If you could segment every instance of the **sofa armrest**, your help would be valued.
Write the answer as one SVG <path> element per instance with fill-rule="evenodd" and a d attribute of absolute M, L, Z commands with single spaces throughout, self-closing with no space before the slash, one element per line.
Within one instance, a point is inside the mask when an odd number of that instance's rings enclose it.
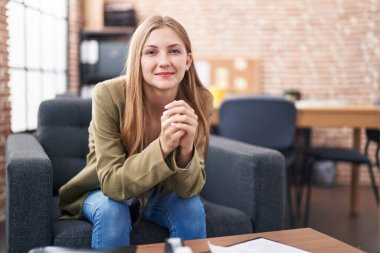
<path fill-rule="evenodd" d="M 29 249 L 37 247 L 51 245 L 52 239 L 51 229 L 52 189 L 53 172 L 50 160 L 36 138 L 30 134 L 13 134 L 8 137 L 6 147 L 6 242 L 7 248 L 6 252 L 27 252 Z"/>
<path fill-rule="evenodd" d="M 206 163 L 206 183 L 201 194 L 204 198 L 218 204 L 235 208 L 240 210 L 251 216 L 254 222 L 256 232 L 279 230 L 283 229 L 286 195 L 286 181 L 285 160 L 282 154 L 276 151 L 247 144 L 221 137 L 211 136 L 210 141 L 208 156 Z"/>

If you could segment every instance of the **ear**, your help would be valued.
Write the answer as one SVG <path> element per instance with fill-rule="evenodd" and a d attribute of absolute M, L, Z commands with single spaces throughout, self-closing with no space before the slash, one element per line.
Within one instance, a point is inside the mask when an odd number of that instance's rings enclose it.
<path fill-rule="evenodd" d="M 186 61 L 186 70 L 189 70 L 190 67 L 192 62 L 192 53 L 188 53 Z"/>

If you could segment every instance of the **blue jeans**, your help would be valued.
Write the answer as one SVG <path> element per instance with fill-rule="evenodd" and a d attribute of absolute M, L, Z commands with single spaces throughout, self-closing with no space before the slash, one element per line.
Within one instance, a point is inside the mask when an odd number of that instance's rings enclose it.
<path fill-rule="evenodd" d="M 185 240 L 206 238 L 206 233 L 205 214 L 204 207 L 198 196 L 187 198 L 178 197 L 174 192 L 167 195 L 155 191 L 150 198 L 144 212 L 144 218 L 169 229 L 170 237 L 179 237 Z M 93 224 L 92 239 L 92 248 L 97 249 L 112 248 L 122 246 L 130 245 L 130 233 L 132 228 L 130 211 L 127 203 L 116 201 L 103 195 L 100 189 L 90 193 L 84 202 L 83 207 L 84 217 Z"/>

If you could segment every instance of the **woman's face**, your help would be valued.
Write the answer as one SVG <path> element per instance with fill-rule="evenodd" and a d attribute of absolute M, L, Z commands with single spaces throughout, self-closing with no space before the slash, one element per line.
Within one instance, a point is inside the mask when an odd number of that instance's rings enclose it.
<path fill-rule="evenodd" d="M 163 27 L 152 31 L 148 37 L 143 47 L 141 61 L 141 66 L 144 82 L 144 87 L 146 91 L 152 90 L 155 91 L 170 91 L 176 94 L 178 89 L 179 84 L 183 78 L 186 70 L 190 67 L 191 59 L 191 54 L 187 52 L 183 42 L 173 30 L 167 27 Z"/>

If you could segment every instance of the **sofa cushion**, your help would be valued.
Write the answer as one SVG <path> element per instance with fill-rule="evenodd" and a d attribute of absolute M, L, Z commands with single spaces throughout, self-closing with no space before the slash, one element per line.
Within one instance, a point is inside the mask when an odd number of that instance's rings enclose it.
<path fill-rule="evenodd" d="M 207 237 L 215 237 L 231 235 L 245 234 L 254 232 L 254 224 L 250 216 L 239 210 L 232 208 L 215 204 L 210 202 L 203 199 L 205 207 L 206 217 L 206 221 Z"/>
<path fill-rule="evenodd" d="M 84 220 L 59 220 L 53 223 L 53 240 L 54 246 L 70 247 L 75 248 L 90 248 L 91 246 L 92 224 Z"/>
<path fill-rule="evenodd" d="M 204 202 L 206 214 L 206 221 L 207 237 L 212 237 L 251 233 L 254 231 L 252 222 L 249 216 L 242 212 L 236 209 L 214 204 L 208 201 L 202 200 Z M 53 206 L 53 218 L 55 221 L 53 227 L 54 246 L 69 247 L 90 248 L 91 242 L 92 225 L 88 222 L 83 220 L 57 220 L 60 215 L 58 205 L 58 198 L 55 196 Z M 145 244 L 162 242 L 169 237 L 168 230 L 149 221 L 143 220 L 143 221 L 133 226 L 131 237 L 131 244 Z"/>
<path fill-rule="evenodd" d="M 52 162 L 53 170 L 53 188 L 54 194 L 57 194 L 59 188 L 79 172 L 83 168 L 88 150 L 88 127 L 91 120 L 91 100 L 75 99 L 70 99 L 70 106 L 67 106 L 68 102 L 64 99 L 55 99 L 42 102 L 39 109 L 38 116 L 38 126 L 36 136 L 39 141 Z"/>

